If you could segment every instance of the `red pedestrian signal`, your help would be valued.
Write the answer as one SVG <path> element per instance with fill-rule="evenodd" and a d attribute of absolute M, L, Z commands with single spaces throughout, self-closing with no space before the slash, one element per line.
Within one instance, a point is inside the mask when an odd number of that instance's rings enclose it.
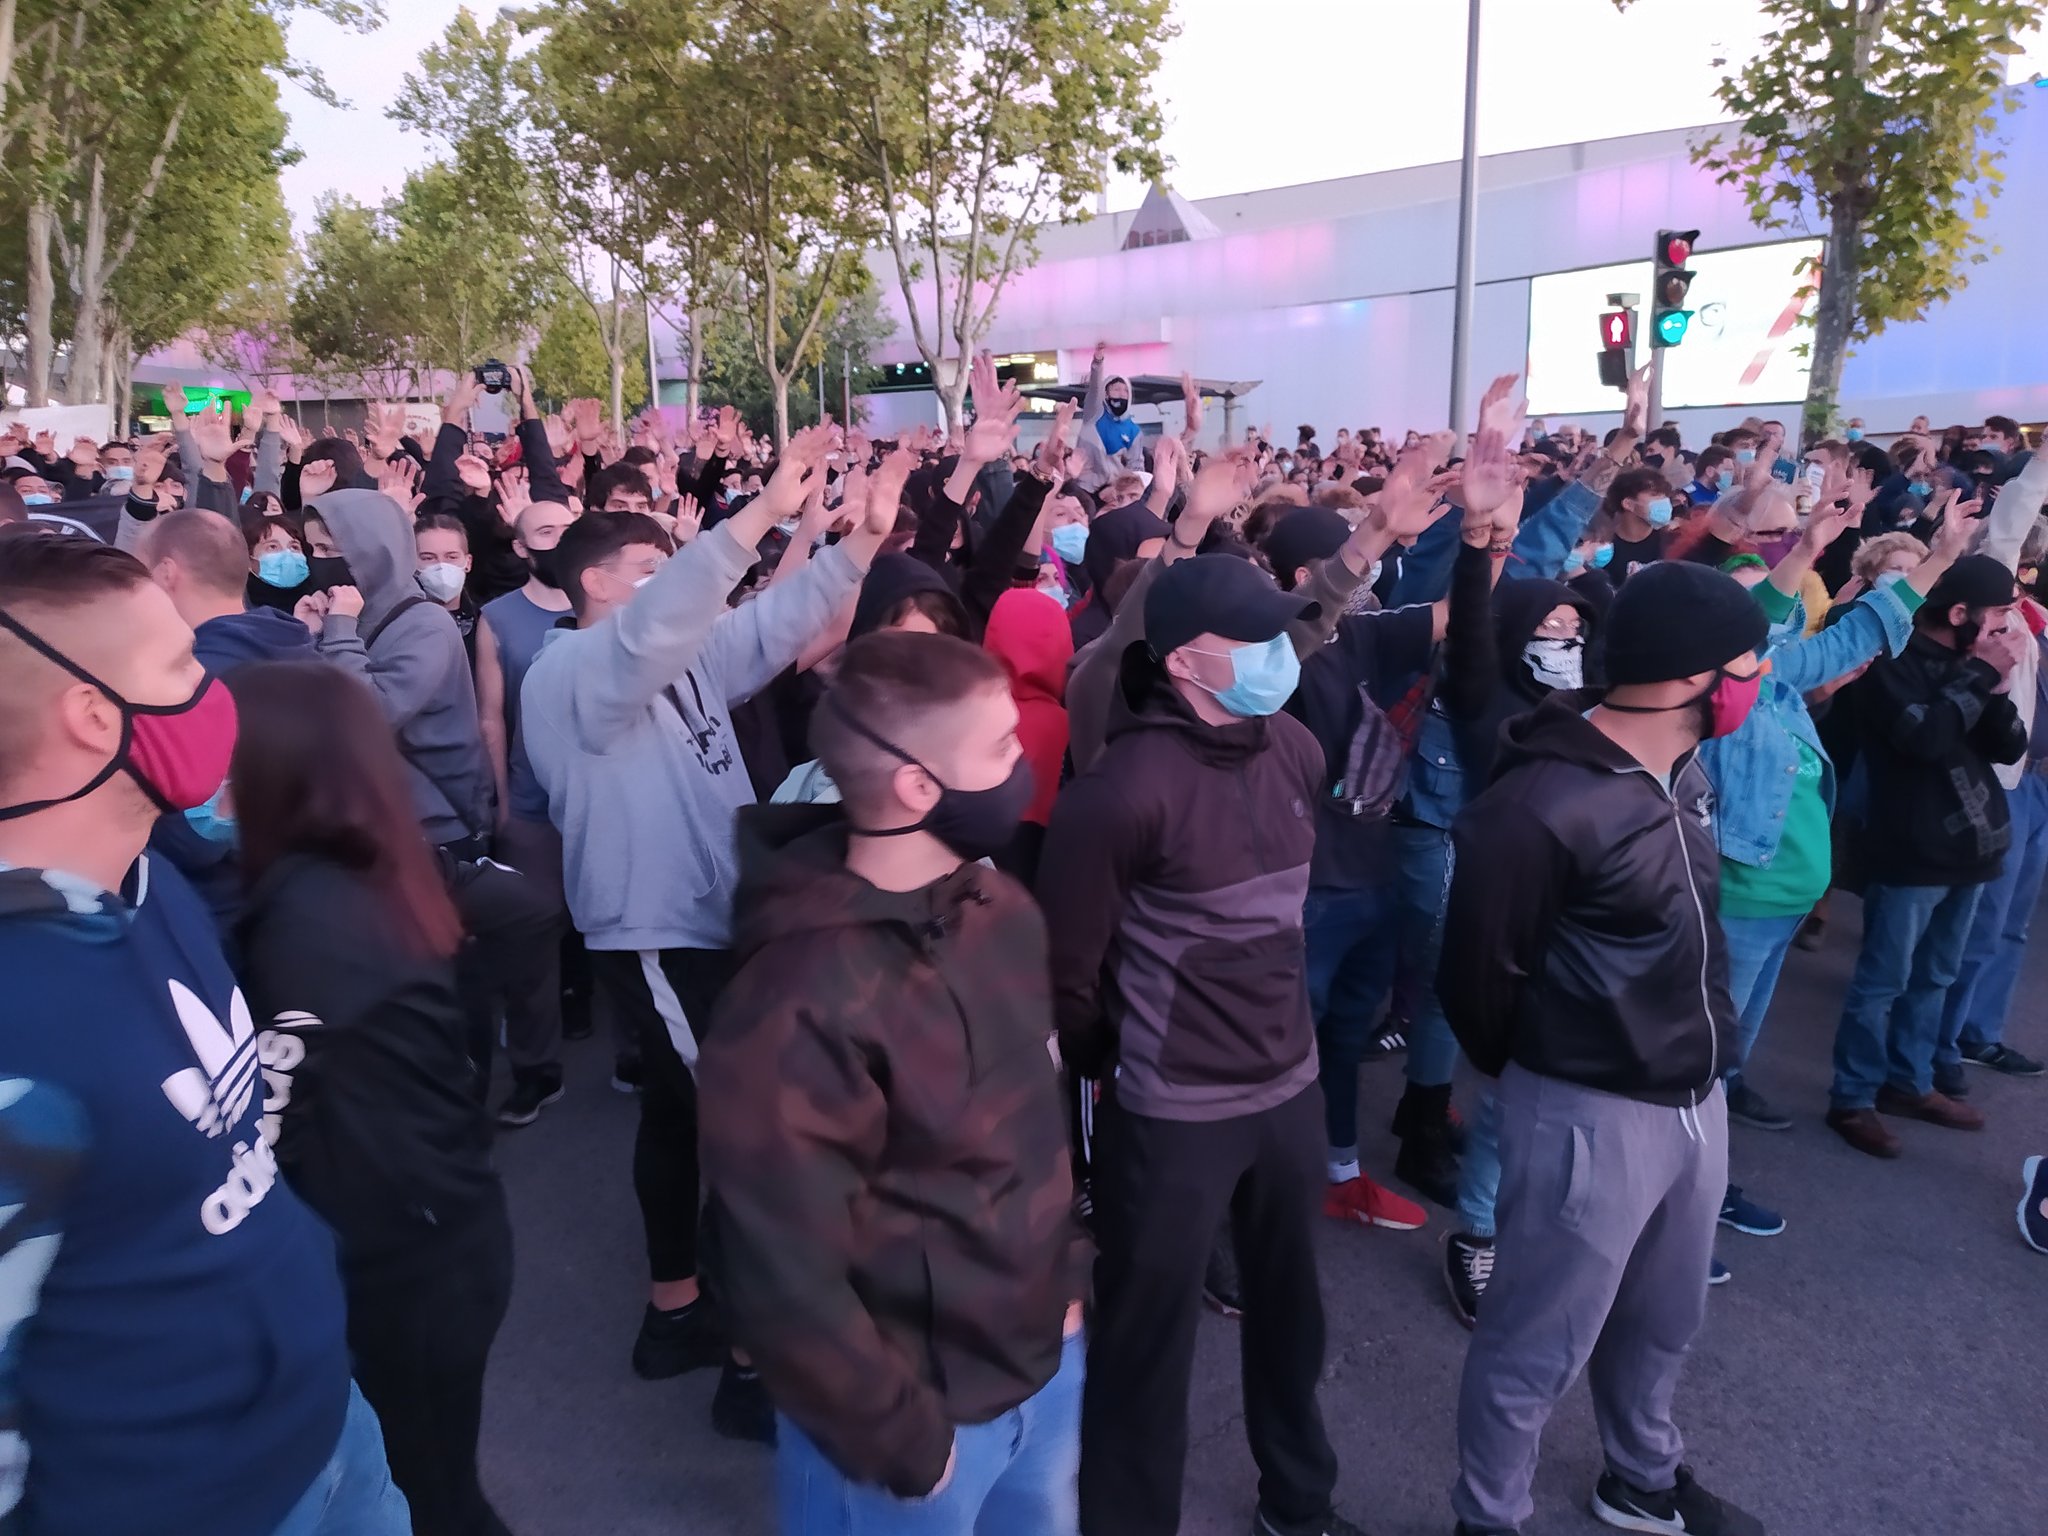
<path fill-rule="evenodd" d="M 1632 343 L 1632 316 L 1630 311 L 1623 309 L 1602 312 L 1599 318 L 1603 348 L 1626 351 Z"/>

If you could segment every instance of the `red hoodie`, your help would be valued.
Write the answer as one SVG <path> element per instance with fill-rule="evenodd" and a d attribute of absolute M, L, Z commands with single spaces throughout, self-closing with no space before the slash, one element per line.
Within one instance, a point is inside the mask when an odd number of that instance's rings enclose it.
<path fill-rule="evenodd" d="M 1012 694 L 1020 712 L 1019 735 L 1035 779 L 1035 792 L 1023 820 L 1044 827 L 1058 791 L 1070 728 L 1063 700 L 1066 675 L 1074 650 L 1068 616 L 1056 600 L 1034 589 L 1017 587 L 1003 594 L 993 606 L 985 634 L 985 647 L 1000 660 L 1010 680 Z"/>

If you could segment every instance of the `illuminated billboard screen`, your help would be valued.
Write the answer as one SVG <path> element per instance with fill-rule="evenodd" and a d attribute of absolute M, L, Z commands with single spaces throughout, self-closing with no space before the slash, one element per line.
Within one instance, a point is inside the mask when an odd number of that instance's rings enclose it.
<path fill-rule="evenodd" d="M 1788 404 L 1805 398 L 1810 363 L 1795 350 L 1808 333 L 1798 321 L 1813 305 L 1795 296 L 1811 279 L 1800 267 L 1820 254 L 1821 241 L 1803 240 L 1694 254 L 1689 267 L 1697 274 L 1685 302 L 1695 312 L 1683 344 L 1666 350 L 1663 405 L 1667 409 Z M 1598 380 L 1599 317 L 1611 292 L 1639 294 L 1636 359 L 1646 358 L 1647 302 L 1652 264 L 1648 260 L 1539 276 L 1531 280 L 1527 385 L 1532 416 L 1559 416 L 1619 411 L 1621 395 Z"/>

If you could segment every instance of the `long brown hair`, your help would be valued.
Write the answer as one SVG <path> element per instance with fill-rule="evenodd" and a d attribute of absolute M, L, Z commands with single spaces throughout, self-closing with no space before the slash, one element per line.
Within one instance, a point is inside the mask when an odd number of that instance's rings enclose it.
<path fill-rule="evenodd" d="M 236 669 L 227 679 L 241 718 L 230 774 L 243 873 L 252 887 L 276 861 L 294 852 L 326 859 L 362 875 L 379 892 L 400 938 L 427 956 L 452 957 L 463 937 L 462 925 L 413 808 L 393 731 L 367 687 L 327 662 L 268 662 Z"/>

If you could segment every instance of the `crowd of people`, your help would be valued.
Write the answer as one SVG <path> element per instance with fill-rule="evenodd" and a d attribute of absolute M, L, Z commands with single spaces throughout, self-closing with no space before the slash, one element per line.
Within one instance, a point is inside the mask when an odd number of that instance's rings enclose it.
<path fill-rule="evenodd" d="M 647 1379 L 715 1369 L 717 1433 L 771 1445 L 784 1536 L 1167 1536 L 1179 1528 L 1195 1335 L 1205 1305 L 1239 1320 L 1258 1536 L 1352 1536 L 1318 1397 L 1327 1348 L 1315 1242 L 1321 1220 L 1413 1231 L 1447 1209 L 1446 1288 L 1471 1336 L 1458 1407 L 1457 1532 L 1501 1536 L 1525 1525 L 1545 1420 L 1583 1371 L 1606 1452 L 1591 1511 L 1631 1532 L 1761 1533 L 1764 1523 L 1694 1480 L 1673 1415 L 1681 1363 L 1703 1320 L 1719 1228 L 1768 1237 L 1786 1220 L 1730 1178 L 1729 1129 L 1792 1126 L 1744 1075 L 1790 950 L 1818 944 L 1837 885 L 1862 894 L 1863 942 L 1837 1028 L 1826 1123 L 1858 1152 L 1895 1159 L 1927 1128 L 1979 1130 L 1970 1073 L 2043 1074 L 2004 1034 L 2048 857 L 2048 466 L 2014 422 L 1795 443 L 1754 417 L 1698 443 L 1648 419 L 1646 373 L 1605 437 L 1527 421 L 1509 376 L 1486 391 L 1477 431 L 1207 445 L 1192 381 L 1183 433 L 1144 432 L 1098 349 L 1083 403 L 1035 421 L 986 355 L 974 361 L 972 425 L 879 441 L 828 423 L 772 448 L 727 408 L 613 435 L 593 401 L 545 415 L 515 367 L 504 437 L 471 430 L 482 379 L 458 380 L 430 442 L 380 404 L 359 431 L 312 433 L 265 394 L 236 422 L 166 391 L 173 432 L 98 444 L 0 432 L 0 958 L 15 998 L 1 1023 L 0 1523 L 31 1536 L 504 1536 L 476 1471 L 486 1365 L 512 1289 L 514 1236 L 491 1145 L 563 1096 L 563 1040 L 607 1032 L 614 1087 L 638 1097 L 631 1176 L 645 1230 L 647 1297 L 625 1366 Z M 1406 1051 L 1388 1182 L 1364 1168 L 1358 1132 L 1361 1063 Z M 2048 1164 L 2030 1159 L 2019 1227 L 2048 1252 Z"/>

